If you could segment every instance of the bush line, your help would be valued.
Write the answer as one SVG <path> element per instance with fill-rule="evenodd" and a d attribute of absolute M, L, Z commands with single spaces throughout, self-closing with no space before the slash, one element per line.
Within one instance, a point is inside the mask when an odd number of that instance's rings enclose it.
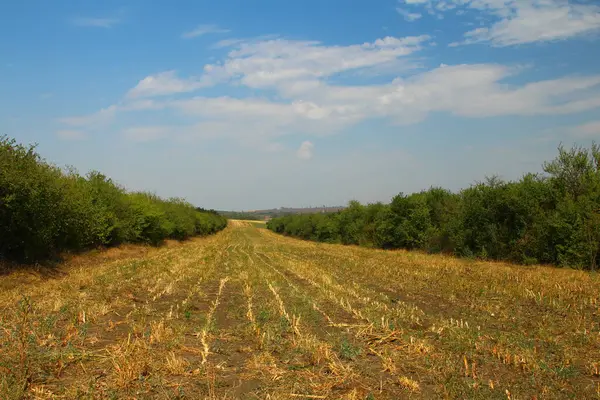
<path fill-rule="evenodd" d="M 196 208 L 182 199 L 176 198 L 165 200 L 151 193 L 139 192 L 129 192 L 99 172 L 91 172 L 84 177 L 71 169 L 65 171 L 44 161 L 35 151 L 35 146 L 24 146 L 5 136 L 0 136 L 0 259 L 18 262 L 39 262 L 56 256 L 65 251 L 78 251 L 101 246 L 114 246 L 124 243 L 145 243 L 157 246 L 167 238 L 181 240 L 198 235 L 207 235 L 223 229 L 227 223 L 226 219 L 215 212 Z"/>
<path fill-rule="evenodd" d="M 350 244 L 387 249 L 417 249 L 429 252 L 440 252 L 485 259 L 504 260 L 526 264 L 541 263 L 595 270 L 597 266 L 600 247 L 600 148 L 594 143 L 591 148 L 577 147 L 567 150 L 560 146 L 557 158 L 542 166 L 546 174 L 527 174 L 517 181 L 504 181 L 494 176 L 456 193 L 440 188 L 434 188 L 407 196 L 401 193 L 393 198 L 390 204 L 379 203 L 363 205 L 353 200 L 343 211 L 329 214 L 291 215 L 270 220 L 266 226 L 274 232 L 304 239 L 324 242 Z"/>

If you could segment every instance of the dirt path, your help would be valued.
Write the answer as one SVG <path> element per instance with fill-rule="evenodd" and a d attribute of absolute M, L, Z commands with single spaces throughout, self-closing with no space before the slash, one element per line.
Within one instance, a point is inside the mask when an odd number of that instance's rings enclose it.
<path fill-rule="evenodd" d="M 495 263 L 479 263 L 407 252 L 390 252 L 299 241 L 275 235 L 255 223 L 234 220 L 226 230 L 214 236 L 153 249 L 115 249 L 101 255 L 78 257 L 50 275 L 20 271 L 0 278 L 0 398 L 263 399 L 401 399 L 424 398 L 513 399 L 600 398 L 600 280 L 597 275 L 539 267 L 521 268 Z"/>

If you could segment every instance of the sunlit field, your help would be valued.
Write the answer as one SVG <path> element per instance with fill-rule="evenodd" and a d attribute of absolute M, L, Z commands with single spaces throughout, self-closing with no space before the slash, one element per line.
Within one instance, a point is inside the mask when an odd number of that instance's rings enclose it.
<path fill-rule="evenodd" d="M 15 271 L 0 276 L 0 399 L 104 398 L 213 399 L 562 399 L 600 399 L 600 277 L 588 272 L 539 266 L 525 267 L 402 251 L 389 251 L 307 242 L 276 235 L 257 222 L 230 221 L 229 227 L 213 236 L 169 243 L 159 248 L 127 246 L 71 258 L 57 268 Z"/>

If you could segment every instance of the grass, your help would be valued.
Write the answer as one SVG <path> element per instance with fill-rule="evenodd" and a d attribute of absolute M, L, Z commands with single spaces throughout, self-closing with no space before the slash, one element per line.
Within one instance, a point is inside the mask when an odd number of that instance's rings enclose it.
<path fill-rule="evenodd" d="M 256 228 L 254 222 L 231 221 L 228 229 L 214 236 L 154 248 L 130 246 L 74 257 L 52 271 L 14 271 L 0 277 L 0 395 L 1 399 L 106 398 L 206 399 L 268 398 L 273 399 L 398 399 L 411 398 L 525 399 L 600 398 L 600 279 L 597 274 L 538 266 L 522 267 L 401 251 L 386 251 L 299 241 Z"/>

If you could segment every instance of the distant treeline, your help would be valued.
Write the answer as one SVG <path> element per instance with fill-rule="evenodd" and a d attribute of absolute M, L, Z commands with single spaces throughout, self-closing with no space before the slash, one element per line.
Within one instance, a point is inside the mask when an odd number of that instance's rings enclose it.
<path fill-rule="evenodd" d="M 245 220 L 263 220 L 265 216 L 258 215 L 251 213 L 246 212 L 226 211 L 219 211 L 218 213 L 228 219 Z"/>
<path fill-rule="evenodd" d="M 518 181 L 504 181 L 494 177 L 456 193 L 440 188 L 434 188 L 407 196 L 401 193 L 393 198 L 390 204 L 363 204 L 353 201 L 341 212 L 330 214 L 296 215 L 273 219 L 267 225 L 272 231 L 304 239 L 333 243 L 352 244 L 387 249 L 417 249 L 426 251 L 451 253 L 462 256 L 511 261 L 527 264 L 544 263 L 595 270 L 598 264 L 600 245 L 600 147 L 595 144 L 590 148 L 575 147 L 569 150 L 560 147 L 558 157 L 552 161 L 544 164 L 545 175 L 528 174 Z"/>
<path fill-rule="evenodd" d="M 212 211 L 199 211 L 190 204 L 181 199 L 164 200 L 154 194 L 139 192 L 129 192 L 100 173 L 92 172 L 83 177 L 73 170 L 64 171 L 44 161 L 36 152 L 34 146 L 25 147 L 4 136 L 0 136 L 0 259 L 22 262 L 40 261 L 55 256 L 64 251 L 76 251 L 101 246 L 113 246 L 123 243 L 145 243 L 157 245 L 167 238 L 182 240 L 195 235 L 207 235 L 223 229 L 227 223 L 225 218 Z"/>
<path fill-rule="evenodd" d="M 342 210 L 345 207 L 330 207 L 324 206 L 322 207 L 294 208 L 288 208 L 284 207 L 278 208 L 243 212 L 229 211 L 218 211 L 218 213 L 230 219 L 247 220 L 262 220 L 290 215 L 335 212 Z"/>

